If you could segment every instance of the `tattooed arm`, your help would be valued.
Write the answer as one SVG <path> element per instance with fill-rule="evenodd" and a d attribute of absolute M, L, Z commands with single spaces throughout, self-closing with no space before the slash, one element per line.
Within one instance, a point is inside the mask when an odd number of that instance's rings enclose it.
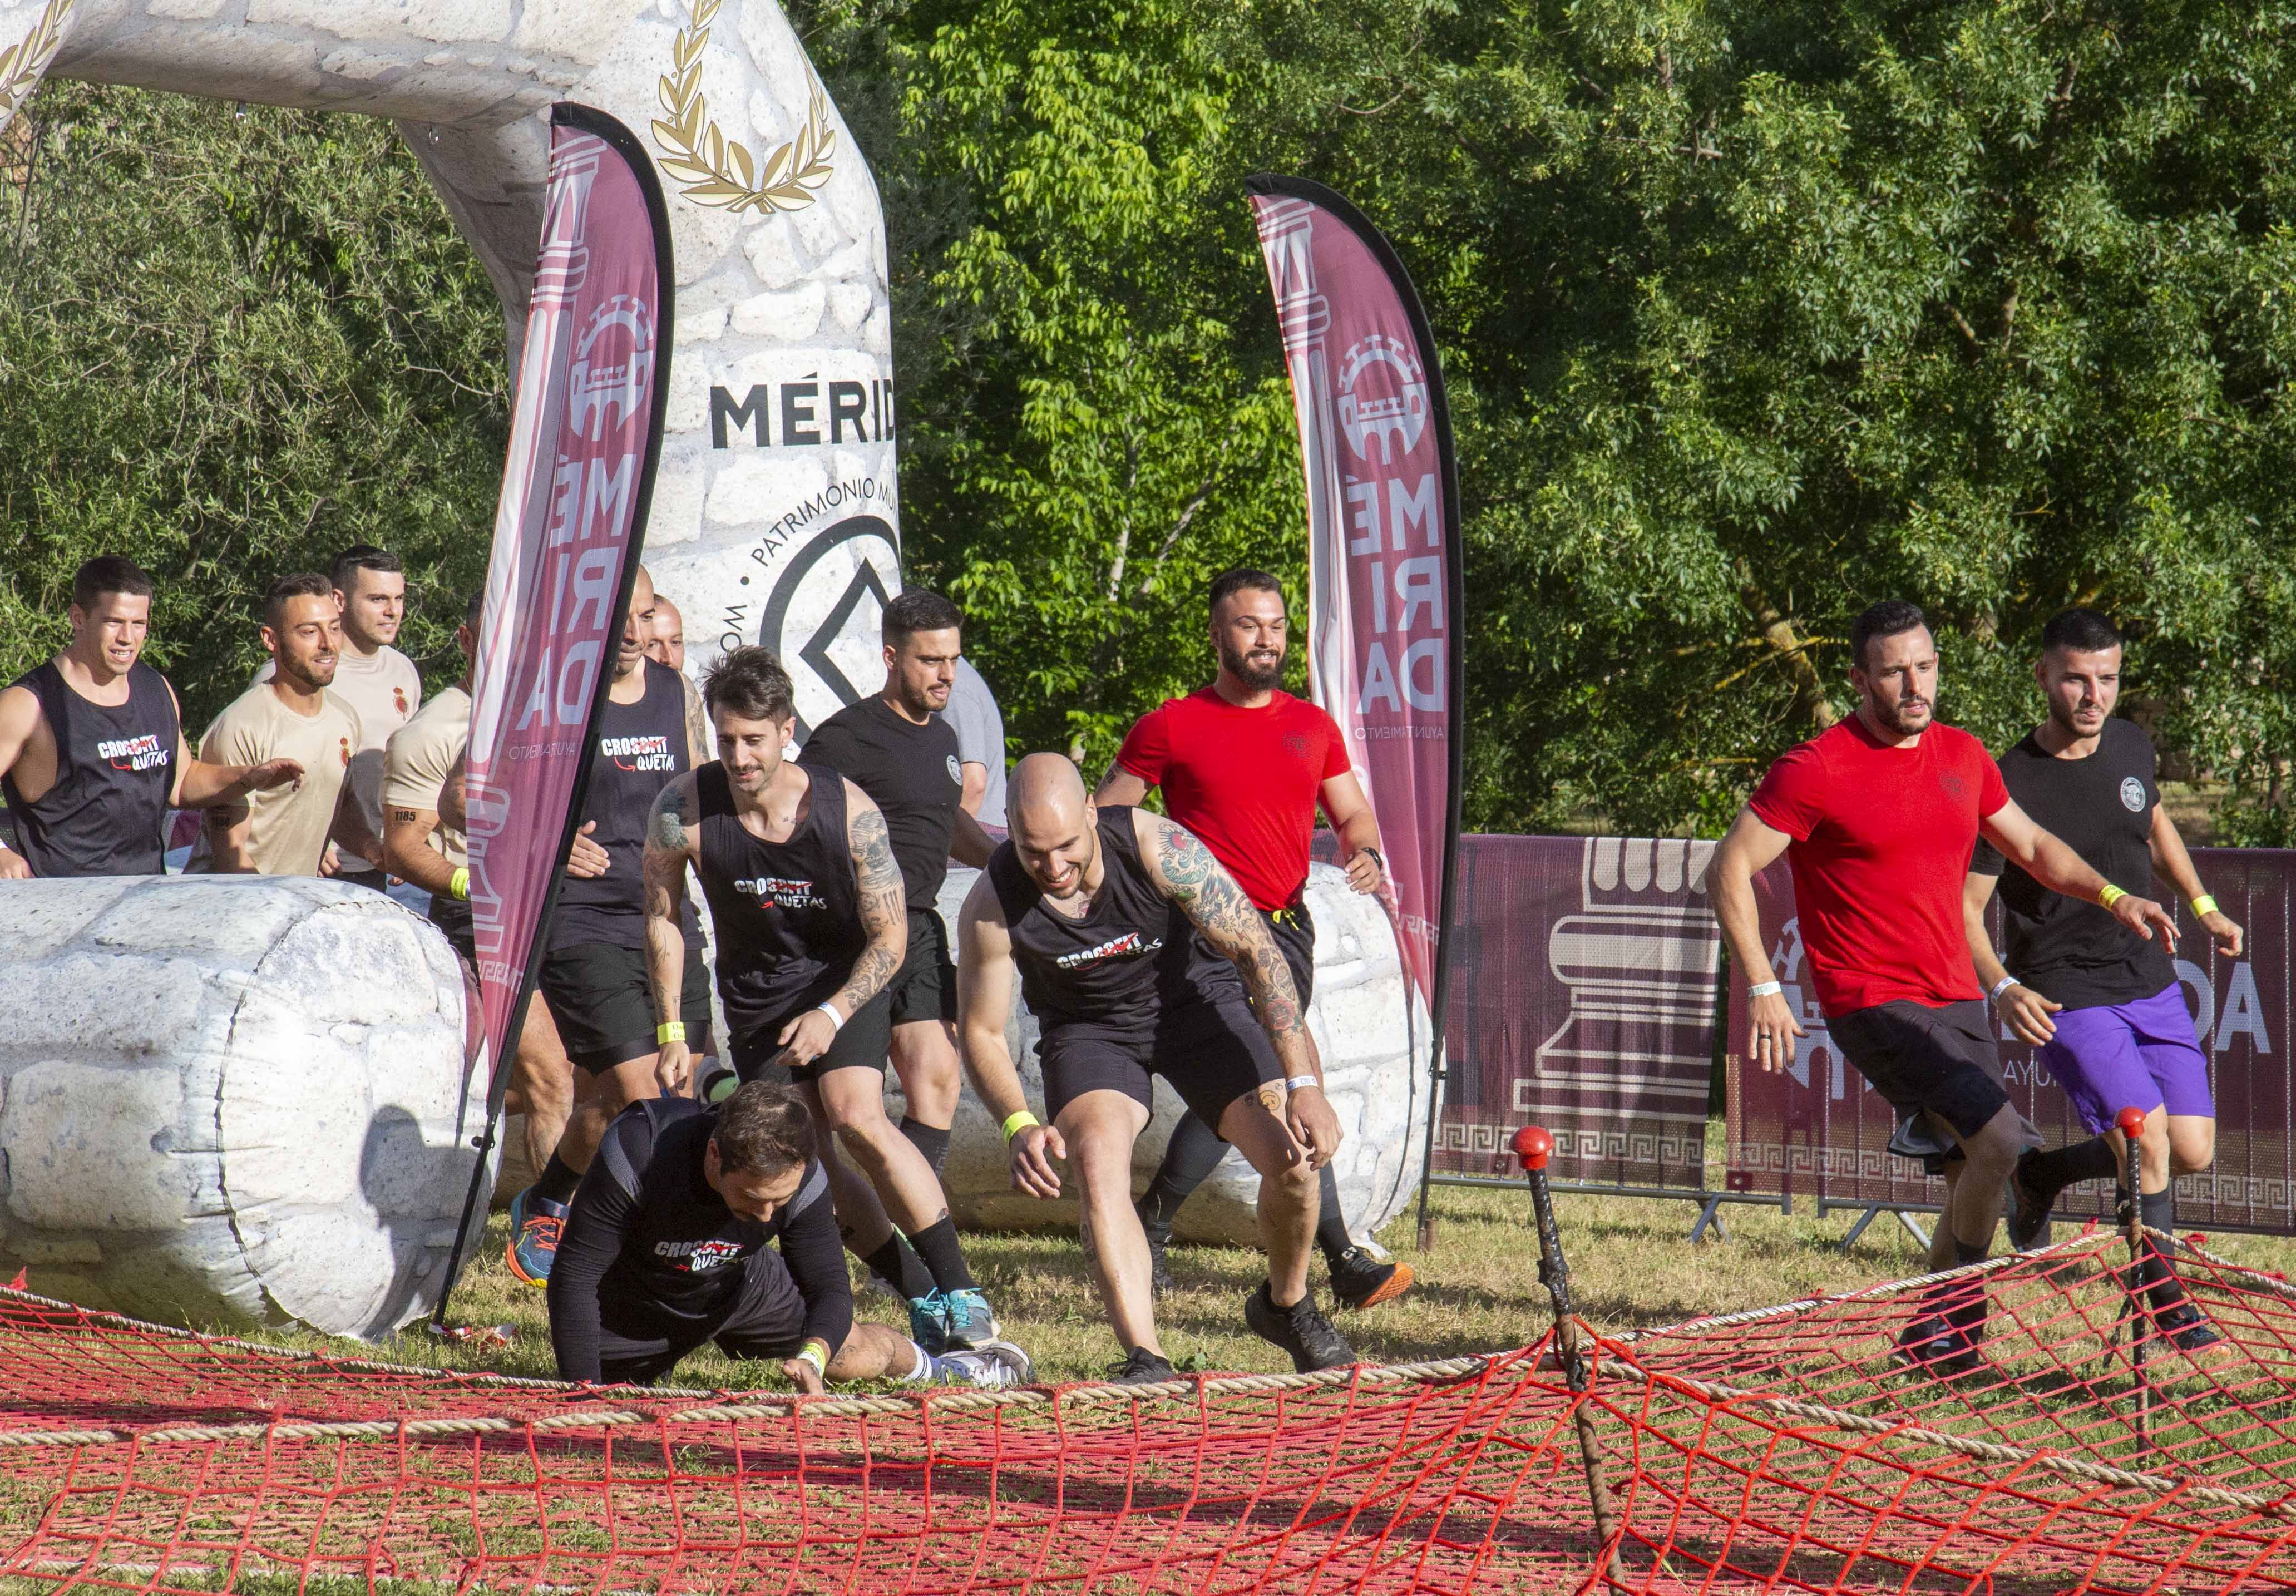
<path fill-rule="evenodd" d="M 694 855 L 698 834 L 696 777 L 690 772 L 673 779 L 659 794 L 651 814 L 643 852 L 642 872 L 648 980 L 658 1025 L 680 1021 L 685 949 L 680 918 L 688 863 Z M 656 1067 L 657 1079 L 665 1093 L 683 1094 L 692 1070 L 689 1043 L 677 1040 L 660 1044 Z"/>
<path fill-rule="evenodd" d="M 690 766 L 698 767 L 716 757 L 714 736 L 701 698 L 697 689 L 681 672 L 680 678 L 685 703 L 685 723 Z"/>
<path fill-rule="evenodd" d="M 841 986 L 824 1003 L 787 1022 L 776 1039 L 790 1063 L 809 1063 L 826 1052 L 841 1026 L 882 992 L 899 969 L 906 954 L 907 925 L 903 879 L 892 855 L 886 824 L 881 811 L 855 783 L 818 768 L 809 773 L 811 780 L 843 780 L 848 814 L 847 833 L 856 874 L 858 916 L 867 938 Z"/>
<path fill-rule="evenodd" d="M 1145 810 L 1134 810 L 1134 825 L 1144 866 L 1165 896 L 1179 905 L 1208 943 L 1236 965 L 1257 1015 L 1274 1044 L 1287 1082 L 1300 1084 L 1290 1093 L 1284 1117 L 1319 1169 L 1339 1146 L 1340 1127 L 1320 1088 L 1320 1072 L 1308 1038 L 1303 1008 L 1288 968 L 1263 917 L 1228 872 L 1191 831 Z"/>

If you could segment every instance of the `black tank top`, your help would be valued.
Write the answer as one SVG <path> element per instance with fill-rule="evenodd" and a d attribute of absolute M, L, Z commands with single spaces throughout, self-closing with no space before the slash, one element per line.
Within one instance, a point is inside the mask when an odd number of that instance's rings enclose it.
<path fill-rule="evenodd" d="M 1103 805 L 1097 813 L 1104 883 L 1089 915 L 1073 920 L 1053 908 L 1021 864 L 1009 840 L 996 849 L 988 868 L 1006 922 L 1026 1003 L 1046 1031 L 1074 1027 L 1131 1037 L 1152 1034 L 1164 1012 L 1185 1005 L 1243 994 L 1232 963 L 1223 956 L 1201 953 L 1184 909 L 1160 892 L 1140 859 L 1130 806 Z"/>
<path fill-rule="evenodd" d="M 825 767 L 799 765 L 812 784 L 806 814 L 786 842 L 768 843 L 745 830 L 735 812 L 729 779 L 722 763 L 712 761 L 697 771 L 700 829 L 698 872 L 710 908 L 717 941 L 718 982 L 729 1025 L 739 1031 L 784 1019 L 828 999 L 843 985 L 867 939 L 861 921 L 842 777 Z"/>
<path fill-rule="evenodd" d="M 590 837 L 611 855 L 606 874 L 586 879 L 566 876 L 561 886 L 550 937 L 553 950 L 584 943 L 607 943 L 644 951 L 643 852 L 651 811 L 662 789 L 690 767 L 682 677 L 675 669 L 649 659 L 644 660 L 644 697 L 631 705 L 607 700 L 597 716 L 589 782 L 585 798 L 584 820 L 598 826 Z"/>
<path fill-rule="evenodd" d="M 55 784 L 37 801 L 23 798 L 12 776 L 0 779 L 25 858 L 36 876 L 45 878 L 160 874 L 165 872 L 162 834 L 181 738 L 179 719 L 168 686 L 158 672 L 139 661 L 128 669 L 128 700 L 119 707 L 94 703 L 70 688 L 51 659 L 13 683 L 33 692 L 54 741 L 57 762 Z"/>

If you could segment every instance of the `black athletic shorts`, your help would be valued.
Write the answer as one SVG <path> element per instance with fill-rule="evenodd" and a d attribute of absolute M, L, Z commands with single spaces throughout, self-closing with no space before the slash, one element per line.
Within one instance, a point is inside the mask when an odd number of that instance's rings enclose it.
<path fill-rule="evenodd" d="M 611 1294 L 611 1285 L 601 1287 L 601 1383 L 655 1384 L 664 1379 L 682 1359 L 712 1340 L 729 1358 L 783 1359 L 795 1355 L 804 1343 L 805 1303 L 791 1274 L 776 1253 L 761 1251 L 745 1259 L 742 1289 L 726 1314 L 702 1325 L 677 1324 L 673 1333 L 660 1333 L 662 1327 L 648 1323 L 637 1305 L 617 1305 Z"/>
<path fill-rule="evenodd" d="M 446 935 L 450 943 L 475 971 L 477 965 L 472 911 L 466 902 L 435 893 L 430 902 L 429 920 Z"/>
<path fill-rule="evenodd" d="M 946 925 L 937 909 L 910 910 L 907 916 L 907 944 L 903 964 L 887 986 L 891 1004 L 890 1023 L 895 1026 L 921 1021 L 941 1020 L 954 1024 L 957 1012 L 955 978 Z"/>
<path fill-rule="evenodd" d="M 2009 1101 L 1989 1011 L 1983 1001 L 1969 1000 L 1935 1008 L 1899 999 L 1827 1019 L 1828 1033 L 1845 1058 L 1899 1114 L 1917 1120 L 1893 1150 L 1922 1159 L 1931 1174 L 1940 1173 L 1945 1163 L 1962 1156 L 1958 1146 L 1947 1147 L 1918 1123 L 1918 1116 L 1926 1113 L 1944 1121 L 1958 1137 L 1972 1135 L 1984 1128 Z M 2039 1146 L 2039 1136 L 2028 1126 L 2029 1145 Z"/>
<path fill-rule="evenodd" d="M 543 962 L 537 983 L 570 1060 L 579 1068 L 594 1074 L 657 1052 L 656 1021 L 644 954 L 614 944 L 586 941 L 554 950 Z M 697 1058 L 709 1051 L 709 975 L 701 959 L 690 949 L 685 960 L 680 1007 L 690 1051 Z"/>
<path fill-rule="evenodd" d="M 1047 1117 L 1056 1121 L 1067 1104 L 1093 1090 L 1119 1090 L 1144 1107 L 1152 1109 L 1152 1075 L 1161 1075 L 1204 1124 L 1217 1131 L 1225 1110 L 1236 1098 L 1254 1093 L 1261 1084 L 1283 1080 L 1283 1067 L 1265 1030 L 1244 1003 L 1229 997 L 1168 1011 L 1153 1035 L 1134 1038 L 1073 1027 L 1047 1030 L 1038 1040 L 1037 1053 L 1045 1084 Z"/>
<path fill-rule="evenodd" d="M 813 1081 L 826 1074 L 843 1068 L 872 1068 L 882 1075 L 888 1067 L 891 1024 L 891 1001 L 888 993 L 881 992 L 838 1031 L 828 1050 L 809 1063 L 793 1066 L 775 1061 L 782 1049 L 777 1039 L 788 1022 L 817 1006 L 812 1003 L 756 1026 L 735 1025 L 729 1019 L 731 1060 L 742 1082 L 763 1078 L 783 1083 Z"/>
<path fill-rule="evenodd" d="M 1297 904 L 1278 911 L 1259 911 L 1286 963 L 1303 1008 L 1312 997 L 1315 976 L 1315 926 L 1303 897 Z M 1197 954 L 1206 960 L 1225 960 L 1225 956 L 1197 933 Z"/>

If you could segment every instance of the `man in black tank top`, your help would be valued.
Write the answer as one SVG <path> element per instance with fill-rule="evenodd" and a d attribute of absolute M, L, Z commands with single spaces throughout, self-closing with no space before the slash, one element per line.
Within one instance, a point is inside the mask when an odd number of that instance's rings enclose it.
<path fill-rule="evenodd" d="M 1269 1278 L 1246 1302 L 1245 1319 L 1255 1332 L 1289 1353 L 1300 1371 L 1353 1363 L 1357 1355 L 1316 1308 L 1307 1275 L 1320 1197 L 1316 1173 L 1337 1149 L 1341 1134 L 1307 1043 L 1304 1011 L 1282 953 L 1250 901 L 1197 837 L 1143 809 L 1095 806 L 1072 763 L 1055 754 L 1033 754 L 1014 768 L 1006 805 L 1012 831 L 966 901 L 960 929 L 960 1035 L 967 1073 L 1008 1142 L 1014 1187 L 1044 1199 L 1061 1193 L 1053 1158 L 1070 1159 L 1078 1171 L 1095 1280 L 1126 1358 L 1111 1373 L 1129 1384 L 1174 1379 L 1153 1324 L 1148 1242 L 1130 1191 L 1132 1146 L 1152 1117 L 1151 1075 L 1161 1075 L 1194 1112 L 1243 1153 L 1261 1176 L 1259 1215 Z M 1050 1127 L 1030 1114 L 1004 1037 L 1014 967 L 1041 1030 L 1037 1049 Z"/>
<path fill-rule="evenodd" d="M 783 752 L 796 722 L 790 679 L 768 650 L 750 646 L 728 652 L 708 674 L 703 692 L 721 758 L 669 783 L 657 802 L 644 855 L 652 992 L 658 1017 L 674 1016 L 685 960 L 676 920 L 691 864 L 710 904 L 731 1055 L 742 1079 L 794 1079 L 822 1132 L 821 1153 L 847 1244 L 909 1300 L 913 1337 L 931 1353 L 995 1340 L 995 1317 L 968 1269 L 937 1177 L 923 1156 L 886 1117 L 882 1095 L 890 1025 L 887 986 L 904 962 L 907 924 L 903 882 L 882 814 L 860 789 L 827 768 L 789 762 Z M 690 1067 L 685 1044 L 664 1044 L 659 1068 L 665 1089 L 677 1090 Z M 835 1155 L 839 1142 L 860 1167 L 859 1179 Z"/>
<path fill-rule="evenodd" d="M 595 1095 L 571 1109 L 554 1152 L 531 1187 L 513 1199 L 506 1262 L 513 1276 L 532 1286 L 546 1283 L 568 1207 L 608 1124 L 628 1103 L 657 1095 L 658 1039 L 647 972 L 642 856 L 648 815 L 665 784 L 708 757 L 700 697 L 682 675 L 649 659 L 644 650 L 652 633 L 654 597 L 649 572 L 637 570 L 606 700 L 594 725 L 584 819 L 559 887 L 537 986 L 570 1063 L 595 1078 Z M 706 1034 L 709 1018 L 706 970 L 698 956 L 687 960 L 678 1022 L 696 1041 Z"/>
<path fill-rule="evenodd" d="M 0 790 L 18 837 L 14 848 L 0 837 L 0 879 L 160 874 L 165 870 L 161 831 L 168 808 L 228 806 L 252 793 L 301 782 L 302 765 L 291 758 L 250 765 L 217 765 L 193 759 L 182 734 L 179 707 L 171 685 L 140 659 L 147 636 L 153 581 L 122 556 L 102 556 L 82 564 L 75 577 L 70 614 L 72 639 L 64 651 L 0 692 Z"/>

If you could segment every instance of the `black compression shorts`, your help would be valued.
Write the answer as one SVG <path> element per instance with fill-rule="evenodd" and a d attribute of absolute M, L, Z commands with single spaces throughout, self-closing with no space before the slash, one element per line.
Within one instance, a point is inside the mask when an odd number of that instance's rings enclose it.
<path fill-rule="evenodd" d="M 1283 1080 L 1282 1066 L 1264 1029 L 1243 1003 L 1228 998 L 1190 1005 L 1168 1014 L 1153 1035 L 1134 1037 L 1072 1027 L 1048 1029 L 1037 1046 L 1045 1084 L 1047 1117 L 1055 1121 L 1069 1103 L 1094 1090 L 1119 1090 L 1144 1107 L 1152 1109 L 1152 1076 L 1161 1075 L 1204 1124 L 1217 1130 L 1228 1105 L 1263 1084 Z"/>
<path fill-rule="evenodd" d="M 537 983 L 570 1060 L 594 1075 L 657 1052 L 656 1023 L 644 954 L 614 944 L 589 941 L 554 950 L 544 960 Z M 690 949 L 685 960 L 680 1007 L 690 1052 L 697 1058 L 709 1051 L 709 974 L 701 955 Z"/>
<path fill-rule="evenodd" d="M 882 1075 L 887 1069 L 891 1025 L 891 1003 L 888 993 L 882 992 L 840 1028 L 827 1051 L 808 1064 L 792 1066 L 777 1060 L 782 1050 L 777 1039 L 785 1025 L 817 1006 L 812 1003 L 764 1023 L 734 1029 L 730 1041 L 730 1056 L 742 1082 L 762 1078 L 785 1083 L 818 1080 L 821 1076 L 843 1068 L 873 1068 Z"/>
<path fill-rule="evenodd" d="M 886 988 L 891 1003 L 890 1024 L 896 1026 L 921 1021 L 940 1020 L 954 1023 L 957 1014 L 955 974 L 949 951 L 947 927 L 937 909 L 910 909 L 907 918 L 907 944 L 903 964 Z"/>
<path fill-rule="evenodd" d="M 723 1315 L 701 1325 L 676 1324 L 670 1333 L 659 1333 L 669 1328 L 648 1323 L 644 1304 L 619 1304 L 611 1297 L 611 1278 L 601 1287 L 601 1382 L 649 1385 L 663 1380 L 682 1359 L 712 1340 L 728 1358 L 783 1359 L 794 1356 L 803 1344 L 806 1304 L 786 1266 L 775 1253 L 766 1250 L 743 1260 L 744 1279 L 741 1293 Z"/>

